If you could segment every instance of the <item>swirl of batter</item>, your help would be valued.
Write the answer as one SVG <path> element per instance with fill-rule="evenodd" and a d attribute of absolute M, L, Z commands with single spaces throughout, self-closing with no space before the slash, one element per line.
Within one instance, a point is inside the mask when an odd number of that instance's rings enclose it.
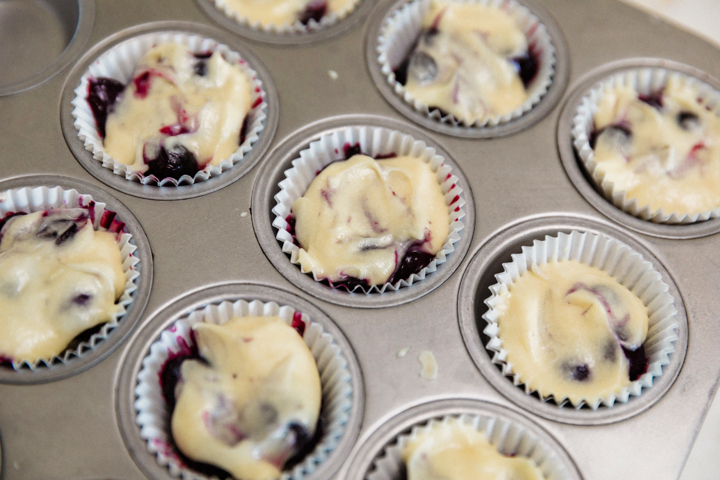
<path fill-rule="evenodd" d="M 596 175 L 613 184 L 615 189 L 626 192 L 628 199 L 635 199 L 640 207 L 649 206 L 652 211 L 663 209 L 665 213 L 698 214 L 720 207 L 720 116 L 703 104 L 696 90 L 672 77 L 663 89 L 648 95 L 641 95 L 628 86 L 619 86 L 604 92 L 593 118 L 595 127 L 590 139 L 597 165 Z"/>
<path fill-rule="evenodd" d="M 174 440 L 180 450 L 191 459 L 220 467 L 239 480 L 267 480 L 280 478 L 284 463 L 311 440 L 317 427 L 321 403 L 321 384 L 317 367 L 311 352 L 298 332 L 279 317 L 236 317 L 223 324 L 199 323 L 194 326 L 201 360 L 188 359 L 181 364 L 179 381 L 175 388 L 177 401 L 172 414 L 171 427 Z"/>
<path fill-rule="evenodd" d="M 423 21 L 423 29 L 414 48 L 404 63 L 396 72 L 396 78 L 417 101 L 430 107 L 439 109 L 469 123 L 491 117 L 504 115 L 518 109 L 527 99 L 526 87 L 534 78 L 538 69 L 538 61 L 529 49 L 527 39 L 510 15 L 500 8 L 469 2 L 465 3 L 439 0 L 435 0 Z"/>
<path fill-rule="evenodd" d="M 108 321 L 121 308 L 115 302 L 123 293 L 126 281 L 120 249 L 113 233 L 94 230 L 87 208 L 50 210 L 9 217 L 0 231 L 0 341 L 0 358 L 31 362 L 59 355 L 77 335 L 94 326 Z"/>
<path fill-rule="evenodd" d="M 296 200 L 291 209 L 296 220 L 295 231 L 300 248 L 299 261 L 303 272 L 313 272 L 317 279 L 326 279 L 333 283 L 354 280 L 372 286 L 407 278 L 429 264 L 446 240 L 450 225 L 448 209 L 435 173 L 423 159 L 406 156 L 379 160 L 363 155 L 356 155 L 347 160 L 330 164 L 315 178 L 303 197 Z"/>
<path fill-rule="evenodd" d="M 500 295 L 496 308 L 500 315 L 497 322 L 499 329 L 498 335 L 507 354 L 507 361 L 523 383 L 544 397 L 552 395 L 558 403 L 568 398 L 575 405 L 618 393 L 642 375 L 648 366 L 643 346 L 648 330 L 648 310 L 638 297 L 604 271 L 572 260 L 541 264 L 519 276 L 508 289 Z"/>
<path fill-rule="evenodd" d="M 401 452 L 407 468 L 407 480 L 510 480 L 544 480 L 544 475 L 528 458 L 504 456 L 488 440 L 485 434 L 470 426 L 462 423 L 455 418 L 446 423 L 434 425 L 412 438 Z"/>

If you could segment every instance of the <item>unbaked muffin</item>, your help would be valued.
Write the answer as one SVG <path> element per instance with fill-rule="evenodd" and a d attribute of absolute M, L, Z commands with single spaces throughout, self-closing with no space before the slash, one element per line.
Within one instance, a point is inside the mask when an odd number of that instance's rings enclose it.
<path fill-rule="evenodd" d="M 423 159 L 406 156 L 376 160 L 364 154 L 354 154 L 348 160 L 332 163 L 320 172 L 302 197 L 293 203 L 292 210 L 296 240 L 300 247 L 299 263 L 303 272 L 312 272 L 316 279 L 328 281 L 333 286 L 345 286 L 351 289 L 357 285 L 368 287 L 398 282 L 419 271 L 430 263 L 446 241 L 450 223 L 448 208 L 435 173 Z"/>
<path fill-rule="evenodd" d="M 48 360 L 62 353 L 76 336 L 97 325 L 107 322 L 121 310 L 117 302 L 125 290 L 126 282 L 121 252 L 114 233 L 94 230 L 90 212 L 87 208 L 70 208 L 12 214 L 0 221 L 0 339 L 0 359 L 15 363 Z"/>

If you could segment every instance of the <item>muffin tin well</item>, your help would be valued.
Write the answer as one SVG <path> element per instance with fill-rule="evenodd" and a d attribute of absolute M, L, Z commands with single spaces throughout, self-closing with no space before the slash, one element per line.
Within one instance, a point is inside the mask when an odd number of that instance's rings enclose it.
<path fill-rule="evenodd" d="M 466 399 L 445 399 L 419 405 L 402 412 L 389 420 L 378 428 L 367 441 L 358 446 L 352 461 L 341 471 L 341 478 L 348 480 L 399 480 L 403 467 L 398 455 L 398 442 L 402 437 L 409 438 L 417 429 L 421 429 L 431 422 L 442 422 L 449 418 L 459 419 L 485 433 L 490 442 L 504 454 L 529 458 L 540 468 L 548 480 L 580 480 L 581 476 L 566 451 L 551 435 L 529 419 L 508 409 L 492 403 Z"/>
<path fill-rule="evenodd" d="M 82 166 L 97 178 L 114 188 L 129 194 L 147 198 L 170 200 L 190 198 L 206 194 L 230 184 L 248 172 L 261 157 L 272 141 L 278 119 L 278 100 L 271 78 L 260 61 L 243 45 L 238 43 L 236 39 L 217 29 L 194 23 L 178 22 L 157 22 L 127 29 L 106 39 L 83 56 L 74 67 L 65 84 L 61 106 L 62 126 L 66 141 Z M 76 121 L 74 101 L 78 95 L 77 90 L 90 65 L 99 61 L 98 57 L 125 42 L 148 35 L 152 41 L 164 38 L 164 33 L 170 38 L 181 37 L 191 44 L 197 44 L 200 38 L 220 43 L 231 52 L 236 52 L 248 63 L 250 71 L 256 75 L 266 107 L 261 109 L 262 105 L 251 110 L 254 121 L 249 127 L 248 135 L 256 133 L 257 139 L 253 143 L 249 138 L 243 145 L 241 158 L 219 173 L 206 179 L 195 176 L 195 183 L 163 186 L 146 184 L 126 178 L 124 173 L 116 174 L 111 166 L 104 165 L 102 148 L 84 143 L 86 136 L 80 126 L 82 122 Z M 126 46 L 127 58 L 140 57 L 138 50 L 150 44 L 139 40 L 137 44 Z M 87 118 L 88 127 L 94 119 Z"/>
<path fill-rule="evenodd" d="M 431 115 L 415 107 L 409 97 L 403 97 L 404 89 L 399 90 L 389 78 L 391 69 L 396 67 L 405 52 L 383 46 L 386 40 L 396 35 L 402 40 L 403 35 L 397 35 L 398 25 L 390 26 L 390 21 L 398 16 L 398 12 L 406 7 L 407 2 L 385 0 L 380 3 L 373 12 L 365 48 L 366 59 L 370 73 L 377 88 L 386 100 L 402 114 L 421 126 L 440 133 L 465 138 L 493 138 L 512 134 L 527 128 L 541 119 L 551 111 L 563 95 L 569 76 L 569 66 L 567 48 L 564 37 L 552 16 L 547 12 L 543 6 L 533 1 L 518 1 L 517 5 L 535 17 L 544 28 L 539 44 L 547 43 L 545 64 L 540 66 L 540 72 L 548 71 L 532 82 L 548 82 L 548 86 L 541 89 L 531 107 L 522 107 L 523 113 L 513 113 L 510 118 L 496 123 L 492 122 L 487 125 L 465 125 L 454 120 L 441 120 L 439 114 Z M 501 2 L 478 2 L 498 6 Z M 531 82 L 531 90 L 535 88 Z"/>
<path fill-rule="evenodd" d="M 566 217 L 546 217 L 507 228 L 482 247 L 474 256 L 465 272 L 458 297 L 458 317 L 463 339 L 473 361 L 481 372 L 497 390 L 518 405 L 539 415 L 555 421 L 581 425 L 599 425 L 625 420 L 649 408 L 661 398 L 673 384 L 683 364 L 688 342 L 688 322 L 682 298 L 669 273 L 651 252 L 635 240 L 618 230 L 596 222 L 580 218 Z M 497 275 L 503 271 L 502 265 L 512 260 L 511 255 L 520 253 L 523 246 L 531 246 L 535 240 L 544 240 L 547 235 L 555 236 L 560 232 L 568 233 L 573 231 L 599 234 L 627 245 L 651 264 L 651 268 L 660 274 L 661 281 L 669 287 L 668 292 L 674 303 L 677 340 L 672 341 L 673 352 L 669 356 L 669 363 L 662 366 L 662 374 L 654 379 L 652 387 L 625 402 L 617 402 L 611 406 L 574 408 L 570 405 L 559 405 L 552 401 L 542 402 L 537 394 L 527 394 L 520 384 L 514 386 L 512 378 L 504 376 L 501 366 L 492 361 L 494 352 L 487 348 L 489 339 L 484 332 L 487 322 L 483 317 L 489 308 L 484 302 L 491 296 L 490 286 L 497 283 Z M 618 271 L 626 271 L 626 263 L 619 263 Z"/>
<path fill-rule="evenodd" d="M 124 261 L 124 266 L 138 274 L 132 283 L 125 313 L 119 317 L 117 326 L 100 336 L 103 330 L 91 337 L 82 348 L 78 347 L 72 355 L 67 355 L 50 363 L 42 362 L 32 368 L 22 364 L 13 369 L 6 365 L 0 368 L 0 383 L 17 384 L 31 384 L 59 380 L 81 372 L 99 362 L 117 348 L 138 325 L 150 296 L 153 273 L 152 254 L 148 240 L 141 226 L 135 217 L 123 204 L 106 192 L 83 182 L 68 178 L 45 176 L 29 176 L 10 180 L 0 181 L 0 195 L 11 190 L 27 187 L 60 187 L 65 190 L 73 189 L 81 194 L 92 196 L 94 202 L 105 202 L 105 210 L 117 214 L 113 217 L 125 224 L 123 230 L 132 236 L 129 241 L 135 248 Z M 136 259 L 138 263 L 132 264 Z"/>
<path fill-rule="evenodd" d="M 560 158 L 569 178 L 583 197 L 603 214 L 626 227 L 648 235 L 678 239 L 695 238 L 714 234 L 720 232 L 720 218 L 712 218 L 708 220 L 685 224 L 672 224 L 658 223 L 640 218 L 622 210 L 605 197 L 583 165 L 572 143 L 572 123 L 583 97 L 599 82 L 617 73 L 629 70 L 659 68 L 693 77 L 720 92 L 720 81 L 701 70 L 681 63 L 657 58 L 633 58 L 606 64 L 586 74 L 576 86 L 563 107 L 558 125 L 557 135 Z"/>
<path fill-rule="evenodd" d="M 136 296 L 133 309 L 79 370 L 25 384 L 0 379 L 0 433 L 2 437 L 2 479 L 51 478 L 58 480 L 176 478 L 148 452 L 134 406 L 137 377 L 150 344 L 176 319 L 194 310 L 230 299 L 258 300 L 291 306 L 318 321 L 346 353 L 352 381 L 353 400 L 342 440 L 310 478 L 314 480 L 366 480 L 369 466 L 400 436 L 433 419 L 462 415 L 500 418 L 526 430 L 564 466 L 568 480 L 614 480 L 618 478 L 677 479 L 720 377 L 720 332 L 716 288 L 720 283 L 720 228 L 715 220 L 680 226 L 653 224 L 625 214 L 602 197 L 585 178 L 572 150 L 571 123 L 578 101 L 602 77 L 627 66 L 652 61 L 674 68 L 680 63 L 711 86 L 720 75 L 720 50 L 617 0 L 514 0 L 534 13 L 548 29 L 555 47 L 555 72 L 550 90 L 532 110 L 517 119 L 488 129 L 467 130 L 413 116 L 414 110 L 390 89 L 377 64 L 377 38 L 383 19 L 404 4 L 395 0 L 363 0 L 349 17 L 314 34 L 267 39 L 243 31 L 207 0 L 77 0 L 95 10 L 83 45 L 67 47 L 78 61 L 34 88 L 0 98 L 0 114 L 5 120 L 0 138 L 0 188 L 40 183 L 72 188 L 107 201 L 118 214 L 130 213 L 147 244 L 141 249 L 146 297 Z M 598 410 L 562 408 L 525 394 L 493 364 L 482 337 L 482 317 L 489 288 L 512 254 L 538 238 L 574 230 L 597 233 L 619 240 L 650 262 L 670 289 L 679 318 L 675 350 L 652 386 L 627 402 Z M 352 294 L 327 288 L 292 264 L 276 237 L 273 210 L 280 183 L 300 151 L 326 133 L 340 131 L 351 125 L 398 131 L 426 144 L 447 160 L 465 197 L 463 228 L 446 262 L 420 282 L 380 294 Z M 158 188 L 130 182 L 103 167 L 84 146 L 74 126 L 72 101 L 83 74 L 100 55 L 126 40 L 149 33 L 178 31 L 213 39 L 246 59 L 267 88 L 267 123 L 252 151 L 239 163 L 218 177 L 179 188 Z M 424 378 L 421 359 L 435 358 L 436 378 Z"/>
<path fill-rule="evenodd" d="M 95 12 L 95 0 L 64 0 L 29 2 L 18 0 L 13 0 L 0 3 L 0 43 L 3 47 L 0 56 L 0 96 L 16 93 L 37 86 L 53 77 L 74 61 L 83 49 L 92 29 Z"/>
<path fill-rule="evenodd" d="M 178 300 L 152 318 L 135 337 L 120 375 L 120 382 L 116 405 L 118 420 L 125 443 L 140 468 L 152 478 L 172 478 L 181 474 L 185 478 L 203 477 L 183 465 L 172 452 L 164 452 L 168 447 L 168 435 L 160 425 L 168 420 L 166 413 L 157 413 L 163 409 L 162 405 L 148 404 L 153 399 L 143 384 L 144 395 L 141 399 L 136 389 L 141 369 L 149 368 L 150 346 L 159 341 L 160 336 L 167 337 L 176 323 L 194 313 L 196 318 L 203 317 L 206 307 L 215 308 L 215 317 L 234 316 L 231 312 L 242 308 L 232 304 L 242 300 L 248 303 L 249 312 L 271 312 L 280 307 L 287 306 L 306 315 L 310 323 L 306 331 L 320 331 L 329 336 L 312 348 L 320 369 L 323 386 L 323 405 L 320 416 L 326 423 L 319 444 L 328 445 L 327 449 L 316 448 L 311 455 L 315 461 L 301 463 L 290 472 L 285 472 L 283 480 L 310 480 L 326 478 L 339 467 L 354 443 L 359 431 L 364 404 L 364 392 L 362 375 L 351 346 L 332 320 L 310 303 L 281 290 L 253 284 L 226 284 L 195 292 Z M 151 383 L 156 375 L 145 375 Z M 312 324 L 320 326 L 312 330 Z M 338 354 L 331 354 L 334 348 Z"/>
<path fill-rule="evenodd" d="M 243 37 L 257 41 L 281 45 L 293 45 L 319 42 L 340 34 L 353 27 L 365 19 L 374 4 L 373 0 L 359 0 L 355 8 L 344 17 L 333 22 L 317 26 L 313 29 L 299 30 L 288 27 L 288 31 L 273 29 L 254 28 L 229 16 L 221 9 L 217 7 L 215 0 L 195 0 L 204 13 L 216 23 L 225 28 Z"/>
<path fill-rule="evenodd" d="M 346 116 L 319 123 L 307 129 L 297 132 L 282 143 L 270 154 L 259 175 L 253 191 L 254 225 L 258 240 L 266 255 L 280 273 L 302 290 L 324 300 L 341 305 L 368 308 L 377 308 L 401 304 L 423 296 L 434 289 L 450 276 L 461 262 L 470 244 L 474 227 L 474 208 L 469 185 L 463 174 L 447 152 L 420 130 L 387 118 L 376 117 Z M 355 291 L 351 292 L 338 288 L 333 288 L 314 280 L 310 274 L 302 274 L 298 265 L 293 265 L 276 236 L 277 226 L 274 222 L 276 214 L 272 212 L 276 205 L 274 198 L 280 190 L 279 184 L 285 179 L 285 172 L 293 166 L 293 162 L 310 143 L 320 138 L 351 128 L 367 126 L 383 130 L 387 135 L 377 135 L 377 143 L 368 137 L 367 142 L 374 146 L 394 130 L 405 136 L 400 142 L 404 147 L 410 140 L 423 142 L 443 158 L 443 163 L 452 167 L 450 174 L 458 177 L 457 183 L 462 200 L 457 207 L 462 209 L 462 229 L 458 232 L 459 240 L 453 244 L 445 262 L 438 265 L 436 272 L 428 273 L 426 278 L 411 285 L 394 290 L 389 288 L 380 293 L 375 291 L 365 294 Z M 386 154 L 397 152 L 382 152 Z"/>

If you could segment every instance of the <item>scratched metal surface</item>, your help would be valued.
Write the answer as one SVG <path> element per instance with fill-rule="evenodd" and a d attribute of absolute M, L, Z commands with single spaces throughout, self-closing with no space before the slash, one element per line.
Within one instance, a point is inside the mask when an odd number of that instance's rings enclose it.
<path fill-rule="evenodd" d="M 86 11 L 93 10 L 82 44 L 75 43 L 72 63 L 107 37 L 145 22 L 188 21 L 233 37 L 260 60 L 271 76 L 279 98 L 278 126 L 266 155 L 242 178 L 216 191 L 186 200 L 164 201 L 136 197 L 108 187 L 82 168 L 66 142 L 62 131 L 63 94 L 72 66 L 65 67 L 37 87 L 0 98 L 0 114 L 4 120 L 0 141 L 0 181 L 34 174 L 61 175 L 86 182 L 120 200 L 135 215 L 148 237 L 154 260 L 154 278 L 148 306 L 138 328 L 110 356 L 79 374 L 53 382 L 28 385 L 0 384 L 1 479 L 117 480 L 146 478 L 134 458 L 149 454 L 124 443 L 120 427 L 129 421 L 116 406 L 130 400 L 122 395 L 122 366 L 137 360 L 129 357 L 140 333 L 170 304 L 207 286 L 239 281 L 273 287 L 300 298 L 326 314 L 343 332 L 358 359 L 364 385 L 364 402 L 356 447 L 346 455 L 346 470 L 383 446 L 370 443 L 398 413 L 433 400 L 474 399 L 498 405 L 539 427 L 563 448 L 585 480 L 625 478 L 677 479 L 720 376 L 720 326 L 717 321 L 720 301 L 715 293 L 720 282 L 720 237 L 713 225 L 693 238 L 667 237 L 652 231 L 643 233 L 600 212 L 574 183 L 561 158 L 563 132 L 558 133 L 563 107 L 589 72 L 608 63 L 629 58 L 650 57 L 678 61 L 720 78 L 720 51 L 705 42 L 615 0 L 546 0 L 541 3 L 555 20 L 567 43 L 569 82 L 558 103 L 545 116 L 522 131 L 500 138 L 480 140 L 455 138 L 416 126 L 389 104 L 375 86 L 366 63 L 366 37 L 391 3 L 381 2 L 376 9 L 353 20 L 348 30 L 318 42 L 298 46 L 274 45 L 246 39 L 221 27 L 193 0 L 81 1 Z M 662 265 L 676 286 L 687 316 L 687 352 L 677 378 L 656 402 L 627 418 L 594 426 L 551 420 L 540 411 L 517 403 L 493 387 L 476 366 L 462 338 L 458 298 L 477 256 L 527 223 L 542 229 L 582 225 L 630 239 Z M 261 223 L 253 217 L 270 213 L 254 206 L 257 189 L 287 139 L 296 139 L 300 130 L 330 124 L 349 114 L 376 122 L 408 125 L 408 131 L 417 130 L 448 153 L 467 179 L 474 206 L 474 230 L 462 232 L 469 248 L 444 282 L 409 302 L 375 309 L 342 306 L 305 292 L 276 270 L 264 252 L 273 248 L 255 228 Z M 419 351 L 433 350 L 439 363 L 439 377 L 431 382 L 420 378 Z M 409 355 L 397 359 L 396 352 L 410 346 Z M 328 75 L 329 69 L 338 72 L 337 80 Z"/>

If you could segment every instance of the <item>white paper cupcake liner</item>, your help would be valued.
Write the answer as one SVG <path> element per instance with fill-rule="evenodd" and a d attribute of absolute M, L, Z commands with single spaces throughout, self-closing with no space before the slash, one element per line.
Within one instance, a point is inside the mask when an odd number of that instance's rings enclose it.
<path fill-rule="evenodd" d="M 25 367 L 35 370 L 44 367 L 51 368 L 59 363 L 66 364 L 74 358 L 81 358 L 110 335 L 122 319 L 133 300 L 132 296 L 138 287 L 136 281 L 139 276 L 139 259 L 134 254 L 137 248 L 133 243 L 131 234 L 125 231 L 121 218 L 117 218 L 115 213 L 105 209 L 105 204 L 93 199 L 91 195 L 78 193 L 75 189 L 65 190 L 60 187 L 26 187 L 0 192 L 0 219 L 4 218 L 8 213 L 17 212 L 31 213 L 50 209 L 87 207 L 90 212 L 94 228 L 98 231 L 108 231 L 118 234 L 116 238 L 123 260 L 123 267 L 126 281 L 124 291 L 117 303 L 120 308 L 116 314 L 86 341 L 79 343 L 75 349 L 67 349 L 59 355 L 31 362 L 27 361 L 13 361 L 12 365 L 15 370 Z"/>
<path fill-rule="evenodd" d="M 367 288 L 358 285 L 351 291 L 369 294 L 375 292 L 395 291 L 423 280 L 447 260 L 447 255 L 454 251 L 454 244 L 460 240 L 460 232 L 464 226 L 462 220 L 465 215 L 463 208 L 466 202 L 456 176 L 451 173 L 452 169 L 434 149 L 406 134 L 386 128 L 366 126 L 345 128 L 324 136 L 310 144 L 292 163 L 293 167 L 285 172 L 285 179 L 279 183 L 280 191 L 275 197 L 276 204 L 272 211 L 276 216 L 272 224 L 277 230 L 276 238 L 282 245 L 282 251 L 290 256 L 290 261 L 299 266 L 299 246 L 294 243 L 287 220 L 290 216 L 293 203 L 303 195 L 319 172 L 332 162 L 345 159 L 344 150 L 346 145 L 358 145 L 363 153 L 372 157 L 394 154 L 398 156 L 411 156 L 419 158 L 430 165 L 444 194 L 450 219 L 449 233 L 443 245 L 433 261 L 419 272 L 393 284 L 387 283 Z M 313 274 L 313 278 L 318 282 L 325 280 Z"/>
<path fill-rule="evenodd" d="M 72 114 L 75 119 L 74 125 L 85 147 L 102 166 L 129 180 L 139 182 L 145 185 L 174 186 L 185 184 L 189 185 L 216 177 L 243 160 L 246 154 L 251 151 L 264 127 L 267 107 L 262 83 L 257 74 L 239 54 L 212 39 L 181 32 L 155 32 L 131 38 L 111 48 L 95 60 L 81 78 L 80 84 L 74 91 L 76 95 L 72 102 L 73 108 Z M 111 78 L 126 85 L 132 80 L 134 69 L 144 55 L 153 47 L 163 42 L 173 42 L 186 45 L 193 52 L 219 51 L 228 63 L 238 65 L 249 81 L 251 92 L 251 108 L 247 115 L 247 128 L 245 140 L 229 158 L 223 159 L 219 165 L 208 165 L 193 176 L 184 175 L 179 179 L 169 178 L 159 179 L 153 175 L 146 176 L 141 172 L 132 170 L 130 166 L 117 162 L 104 151 L 103 140 L 98 132 L 95 119 L 87 100 L 90 79 L 102 77 Z"/>
<path fill-rule="evenodd" d="M 284 35 L 294 35 L 310 33 L 330 27 L 345 18 L 355 10 L 362 0 L 353 0 L 347 4 L 344 8 L 336 12 L 330 12 L 322 17 L 319 22 L 313 18 L 306 25 L 297 20 L 291 24 L 286 23 L 281 25 L 269 24 L 271 25 L 263 25 L 258 21 L 254 22 L 244 16 L 239 12 L 231 8 L 225 0 L 214 0 L 215 7 L 227 16 L 243 26 L 254 30 L 273 34 Z"/>
<path fill-rule="evenodd" d="M 626 403 L 632 397 L 641 395 L 642 391 L 652 387 L 654 379 L 662 375 L 663 366 L 669 364 L 669 356 L 675 351 L 674 343 L 677 338 L 676 330 L 678 326 L 674 301 L 660 275 L 642 256 L 620 241 L 596 233 L 573 231 L 569 234 L 559 233 L 557 237 L 546 236 L 544 240 L 535 240 L 532 246 L 524 246 L 521 253 L 512 255 L 512 262 L 503 264 L 504 271 L 496 276 L 498 283 L 490 287 L 492 294 L 484 303 L 490 308 L 482 317 L 488 324 L 482 332 L 490 338 L 485 347 L 493 353 L 492 362 L 500 366 L 504 375 L 511 378 L 515 385 L 523 385 L 526 394 L 537 393 L 543 403 L 552 400 L 560 407 L 570 405 L 577 409 L 586 406 L 595 410 L 601 405 L 610 408 L 617 402 Z M 646 373 L 616 394 L 610 394 L 604 397 L 584 399 L 575 406 L 566 398 L 555 398 L 551 395 L 544 397 L 524 384 L 521 376 L 513 371 L 513 365 L 506 360 L 507 353 L 498 334 L 498 320 L 502 314 L 495 308 L 500 300 L 500 295 L 507 292 L 520 275 L 538 266 L 551 262 L 573 260 L 603 270 L 637 296 L 648 309 L 648 331 L 644 346 L 648 364 Z"/>
<path fill-rule="evenodd" d="M 627 198 L 627 193 L 615 187 L 614 183 L 606 179 L 594 158 L 594 152 L 590 145 L 590 137 L 594 129 L 594 115 L 597 110 L 598 104 L 606 92 L 622 86 L 629 87 L 641 94 L 649 94 L 660 90 L 672 79 L 682 86 L 688 86 L 697 92 L 698 97 L 705 106 L 720 115 L 720 93 L 707 84 L 693 77 L 679 72 L 657 67 L 655 68 L 640 68 L 623 71 L 603 80 L 594 86 L 583 98 L 572 120 L 572 140 L 576 151 L 587 172 L 606 198 L 618 208 L 641 219 L 657 223 L 680 224 L 694 223 L 720 217 L 720 206 L 712 210 L 693 214 L 671 212 L 667 212 L 662 209 L 652 210 L 649 205 L 640 205 L 635 198 Z"/>
<path fill-rule="evenodd" d="M 374 462 L 364 480 L 402 480 L 405 467 L 402 457 L 402 453 L 406 446 L 421 435 L 436 429 L 452 428 L 458 424 L 474 429 L 485 434 L 489 441 L 502 455 L 522 457 L 529 459 L 541 470 L 546 480 L 564 480 L 571 477 L 550 446 L 546 445 L 531 431 L 523 426 L 511 421 L 488 414 L 480 415 L 463 414 L 455 416 L 445 416 L 414 426 L 409 433 L 398 435 L 394 441 L 385 447 Z"/>
<path fill-rule="evenodd" d="M 170 432 L 171 413 L 167 407 L 159 380 L 159 373 L 170 356 L 185 352 L 194 344 L 191 335 L 191 327 L 199 322 L 222 324 L 235 317 L 256 316 L 281 316 L 290 326 L 298 313 L 306 326 L 303 337 L 315 360 L 320 374 L 322 390 L 322 403 L 320 417 L 323 429 L 322 436 L 312 452 L 291 470 L 282 472 L 281 480 L 300 480 L 313 473 L 337 446 L 345 432 L 352 405 L 352 383 L 347 361 L 340 348 L 320 324 L 312 321 L 307 314 L 295 310 L 289 306 L 280 306 L 273 302 L 239 300 L 235 302 L 226 301 L 201 308 L 178 320 L 161 334 L 158 340 L 152 344 L 139 373 L 134 407 L 137 413 L 136 422 L 140 429 L 140 436 L 146 441 L 149 453 L 154 455 L 159 465 L 168 469 L 171 475 L 186 480 L 208 480 L 206 476 L 187 467 L 177 454 L 172 444 Z"/>
<path fill-rule="evenodd" d="M 453 0 L 459 3 L 475 3 L 502 9 L 515 19 L 516 23 L 528 40 L 528 44 L 531 50 L 537 53 L 539 66 L 537 74 L 527 89 L 528 98 L 519 108 L 504 115 L 488 117 L 471 122 L 457 118 L 450 114 L 443 115 L 440 111 L 416 100 L 396 79 L 394 71 L 412 50 L 421 32 L 424 18 L 431 9 L 433 0 L 415 0 L 400 8 L 386 20 L 380 31 L 376 50 L 382 73 L 395 93 L 418 112 L 432 119 L 455 127 L 459 126 L 477 128 L 492 127 L 509 122 L 522 116 L 538 104 L 549 89 L 554 77 L 556 57 L 551 37 L 546 28 L 531 11 L 513 0 Z"/>

